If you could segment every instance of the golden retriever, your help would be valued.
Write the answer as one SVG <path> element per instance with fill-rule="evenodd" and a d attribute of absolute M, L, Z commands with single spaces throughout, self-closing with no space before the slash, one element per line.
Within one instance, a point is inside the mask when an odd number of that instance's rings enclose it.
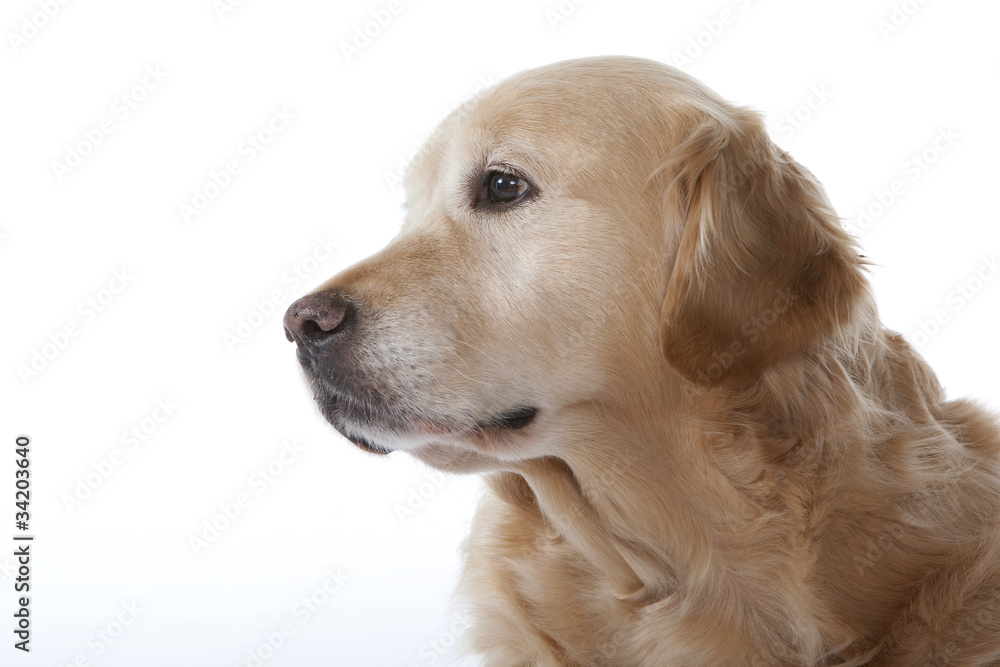
<path fill-rule="evenodd" d="M 477 96 L 446 118 L 415 158 L 406 178 L 407 210 L 400 234 L 386 249 L 339 274 L 288 308 L 284 323 L 323 416 L 350 441 L 375 454 L 403 450 L 441 471 L 482 473 L 488 488 L 467 543 L 461 592 L 476 614 L 467 638 L 489 666 L 1000 665 L 1000 429 L 995 417 L 969 400 L 947 401 L 932 370 L 902 337 L 880 325 L 864 264 L 814 176 L 769 140 L 759 114 L 728 103 L 684 72 L 647 60 L 613 57 L 568 61 L 521 73 Z"/>

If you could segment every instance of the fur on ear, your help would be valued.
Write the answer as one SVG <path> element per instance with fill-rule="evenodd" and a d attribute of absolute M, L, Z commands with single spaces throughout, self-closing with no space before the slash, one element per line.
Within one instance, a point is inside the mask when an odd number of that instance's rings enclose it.
<path fill-rule="evenodd" d="M 660 349 L 673 368 L 701 387 L 752 380 L 769 364 L 797 352 L 848 322 L 867 285 L 861 269 L 863 262 L 814 177 L 771 142 L 757 113 L 730 107 L 725 112 L 708 113 L 671 153 L 661 172 L 672 179 L 667 188 L 675 211 L 679 211 L 685 226 L 663 304 L 660 323 Z"/>

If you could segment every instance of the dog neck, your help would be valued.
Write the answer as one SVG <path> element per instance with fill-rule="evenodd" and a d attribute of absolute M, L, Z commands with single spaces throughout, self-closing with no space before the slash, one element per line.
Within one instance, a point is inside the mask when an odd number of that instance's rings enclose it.
<path fill-rule="evenodd" d="M 808 552 L 810 548 L 805 533 L 788 529 L 789 522 L 773 520 L 778 512 L 769 508 L 766 492 L 757 497 L 746 489 L 778 485 L 781 481 L 749 479 L 742 486 L 739 478 L 768 468 L 736 459 L 741 456 L 738 430 L 706 432 L 703 413 L 713 394 L 691 388 L 685 392 L 673 392 L 661 419 L 644 424 L 614 422 L 614 410 L 600 411 L 602 422 L 588 427 L 577 422 L 573 447 L 560 448 L 564 456 L 536 458 L 516 464 L 511 471 L 490 476 L 490 486 L 503 500 L 540 515 L 548 538 L 569 544 L 622 602 L 640 614 L 677 611 L 737 629 L 747 607 L 759 608 L 753 617 L 765 620 L 778 643 L 786 636 L 804 637 L 819 651 L 820 638 L 797 626 L 824 612 L 810 604 L 801 573 L 782 570 L 790 560 L 774 557 L 775 550 Z M 719 459 L 728 449 L 734 460 L 720 465 Z M 751 573 L 738 566 L 748 561 L 756 564 Z"/>
<path fill-rule="evenodd" d="M 744 499 L 736 491 L 726 492 L 727 485 L 720 472 L 711 466 L 692 435 L 677 431 L 678 415 L 690 409 L 687 397 L 670 398 L 671 407 L 660 412 L 670 417 L 647 424 L 614 423 L 613 410 L 590 411 L 602 415 L 602 421 L 589 424 L 576 417 L 574 447 L 561 448 L 564 456 L 535 458 L 512 465 L 512 470 L 527 488 L 520 493 L 499 493 L 509 501 L 524 504 L 525 498 L 540 513 L 551 536 L 569 543 L 606 578 L 617 598 L 643 605 L 666 599 L 708 577 L 720 543 L 712 533 L 720 529 L 719 518 L 745 516 Z M 714 478 L 718 480 L 714 494 L 705 494 L 704 480 Z"/>

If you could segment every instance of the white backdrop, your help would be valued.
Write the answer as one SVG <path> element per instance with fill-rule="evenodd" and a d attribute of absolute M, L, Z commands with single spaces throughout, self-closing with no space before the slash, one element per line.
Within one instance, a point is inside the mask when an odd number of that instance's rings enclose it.
<path fill-rule="evenodd" d="M 995 34 L 1000 6 L 988 1 L 846 0 L 837 3 L 755 0 L 688 2 L 381 0 L 361 2 L 193 0 L 166 2 L 7 0 L 1 12 L 0 310 L 3 314 L 0 500 L 0 665 L 399 666 L 454 664 L 450 647 L 465 625 L 448 603 L 462 541 L 480 489 L 474 479 L 437 477 L 399 453 L 383 459 L 362 454 L 332 431 L 314 409 L 279 319 L 288 304 L 338 270 L 378 249 L 396 233 L 402 215 L 398 175 L 406 160 L 446 112 L 481 88 L 522 69 L 576 56 L 626 53 L 680 65 L 729 99 L 765 112 L 776 140 L 818 176 L 867 251 L 884 320 L 919 345 L 952 395 L 974 395 L 1000 408 L 997 176 L 1000 53 Z M 14 441 L 20 433 L 31 436 L 31 653 L 14 650 Z"/>

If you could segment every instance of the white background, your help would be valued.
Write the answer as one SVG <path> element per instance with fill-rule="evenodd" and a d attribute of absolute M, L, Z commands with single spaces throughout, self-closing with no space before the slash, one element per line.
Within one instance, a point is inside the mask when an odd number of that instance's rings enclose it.
<path fill-rule="evenodd" d="M 629 54 L 680 65 L 729 99 L 766 113 L 774 138 L 819 177 L 846 224 L 865 227 L 861 235 L 885 322 L 920 344 L 952 396 L 971 395 L 1000 407 L 1000 361 L 996 352 L 1000 283 L 985 263 L 1000 250 L 996 208 L 1000 55 L 995 32 L 1000 6 L 986 1 L 924 2 L 749 0 L 700 3 L 623 1 L 475 3 L 439 0 L 385 2 L 245 1 L 226 12 L 211 0 L 163 2 L 6 0 L 0 18 L 0 311 L 3 315 L 0 485 L 0 665 L 253 665 L 253 651 L 269 666 L 451 664 L 447 650 L 463 623 L 447 605 L 458 567 L 458 550 L 479 493 L 475 479 L 436 479 L 404 455 L 374 458 L 347 444 L 318 417 L 279 322 L 284 307 L 332 274 L 381 247 L 399 228 L 402 198 L 393 182 L 401 166 L 446 112 L 484 86 L 525 68 L 582 55 Z M 16 434 L 32 437 L 32 653 L 13 650 L 13 451 Z M 197 555 L 189 542 L 238 498 L 244 492 L 250 504 Z M 275 652 L 264 643 L 284 622 L 295 631 Z M 193 205 L 196 191 L 215 196 L 187 221 L 180 205 Z M 211 178 L 234 159 L 240 172 L 216 189 Z M 295 117 L 277 132 L 265 131 L 277 110 Z M 68 172 L 57 167 L 73 151 L 87 154 Z M 248 135 L 269 141 L 249 159 Z M 302 451 L 274 464 L 289 440 Z M 269 465 L 277 473 L 262 485 L 256 471 Z M 300 600 L 320 600 L 306 619 Z M 156 409 L 158 399 L 174 405 L 169 416 Z M 348 59 L 343 44 L 361 45 Z M 136 428 L 145 440 L 123 439 Z"/>

